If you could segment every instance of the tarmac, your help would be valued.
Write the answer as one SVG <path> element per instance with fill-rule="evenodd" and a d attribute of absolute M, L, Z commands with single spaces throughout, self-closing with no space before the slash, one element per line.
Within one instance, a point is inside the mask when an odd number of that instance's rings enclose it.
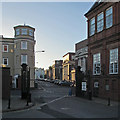
<path fill-rule="evenodd" d="M 30 102 L 27 107 L 27 100 L 25 100 L 21 99 L 21 96 L 19 95 L 11 95 L 10 102 L 10 108 L 8 108 L 9 101 L 7 100 L 2 100 L 2 112 L 18 111 L 20 110 L 27 109 L 35 105 L 33 104 L 35 103 Z M 110 101 L 110 104 L 107 103 L 109 103 L 107 99 L 95 98 L 93 96 L 92 101 L 96 103 L 101 104 L 108 106 L 119 106 L 120 104 L 120 103 L 119 103 L 116 101 Z M 75 95 L 69 95 L 65 97 L 70 97 L 71 100 L 71 98 L 75 98 L 79 99 L 79 97 L 75 97 Z M 82 99 L 84 99 L 83 97 Z"/>

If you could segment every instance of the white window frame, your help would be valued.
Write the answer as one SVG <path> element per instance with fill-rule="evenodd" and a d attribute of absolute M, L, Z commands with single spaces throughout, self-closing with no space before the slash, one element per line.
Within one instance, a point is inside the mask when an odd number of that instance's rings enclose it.
<path fill-rule="evenodd" d="M 21 41 L 21 49 L 27 49 L 27 41 Z M 24 46 L 25 44 L 25 48 Z"/>
<path fill-rule="evenodd" d="M 32 36 L 33 36 L 33 30 L 29 29 L 29 35 Z"/>
<path fill-rule="evenodd" d="M 99 32 L 103 30 L 104 24 L 104 13 L 102 11 L 101 13 L 97 15 L 97 32 Z"/>
<path fill-rule="evenodd" d="M 19 35 L 20 35 L 20 29 L 16 29 L 16 36 Z"/>
<path fill-rule="evenodd" d="M 3 52 L 8 52 L 8 45 L 3 45 Z M 7 51 L 4 51 L 4 46 L 7 46 Z"/>
<path fill-rule="evenodd" d="M 3 58 L 3 65 L 8 65 L 8 58 Z M 5 59 L 7 59 L 7 64 L 4 64 Z"/>
<path fill-rule="evenodd" d="M 27 28 L 22 28 L 21 31 L 21 35 L 27 35 Z"/>
<path fill-rule="evenodd" d="M 101 54 L 99 53 L 95 54 L 93 56 L 93 75 L 100 75 L 101 74 Z M 98 73 L 98 68 L 97 67 L 99 67 L 100 69 Z M 95 66 L 96 66 L 96 67 L 95 67 Z"/>
<path fill-rule="evenodd" d="M 113 7 L 112 6 L 107 9 L 106 10 L 106 28 L 108 28 L 112 27 L 113 23 Z M 107 14 L 107 12 L 111 10 L 112 8 L 112 14 L 111 12 Z"/>
<path fill-rule="evenodd" d="M 28 62 L 27 61 L 27 55 L 21 55 L 21 66 L 24 62 L 26 65 Z M 23 57 L 26 56 L 26 60 L 24 61 L 23 62 Z"/>
<path fill-rule="evenodd" d="M 110 50 L 110 54 L 109 67 L 109 74 L 118 74 L 118 48 L 114 48 L 116 49 L 112 49 Z M 115 72 L 115 65 L 117 62 L 117 69 L 116 67 L 117 72 Z M 111 67 L 112 67 L 112 71 L 111 72 Z M 115 54 L 116 52 L 116 56 Z M 113 53 L 113 57 L 112 55 Z M 111 57 L 112 57 L 112 58 L 111 59 Z M 112 65 L 112 66 L 111 66 L 111 65 Z"/>
<path fill-rule="evenodd" d="M 89 32 L 90 36 L 94 35 L 95 33 L 95 17 L 91 18 L 93 19 L 90 19 Z"/>

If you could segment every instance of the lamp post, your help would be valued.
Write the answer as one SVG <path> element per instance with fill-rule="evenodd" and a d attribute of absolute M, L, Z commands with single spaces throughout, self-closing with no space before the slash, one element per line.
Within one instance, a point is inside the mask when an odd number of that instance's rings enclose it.
<path fill-rule="evenodd" d="M 45 50 L 41 50 L 43 51 L 35 51 L 35 53 L 41 52 L 45 52 Z"/>
<path fill-rule="evenodd" d="M 42 53 L 46 51 L 44 50 L 40 50 L 42 51 L 35 51 L 35 53 Z M 37 88 L 37 83 L 34 82 L 34 83 Z M 36 63 L 38 64 L 38 60 Z M 34 74 L 36 74 L 35 71 Z"/>
<path fill-rule="evenodd" d="M 44 50 L 40 50 L 42 51 L 35 51 L 35 53 L 41 53 L 46 51 Z M 36 62 L 37 64 L 39 63 L 37 62 Z"/>

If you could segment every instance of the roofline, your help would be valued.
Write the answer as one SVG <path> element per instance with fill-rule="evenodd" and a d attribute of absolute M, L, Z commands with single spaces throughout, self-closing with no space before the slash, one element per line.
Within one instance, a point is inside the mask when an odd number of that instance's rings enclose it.
<path fill-rule="evenodd" d="M 14 39 L 16 38 L 11 38 L 3 37 L 3 36 L 2 34 L 2 39 Z"/>
<path fill-rule="evenodd" d="M 63 56 L 63 57 L 67 55 L 68 54 L 75 54 L 75 52 L 69 52 L 67 53 Z"/>
<path fill-rule="evenodd" d="M 27 27 L 31 28 L 35 30 L 35 28 L 28 25 L 16 25 L 18 26 L 14 26 L 14 29 L 18 27 Z"/>
<path fill-rule="evenodd" d="M 84 14 L 84 15 L 86 18 L 88 14 L 95 9 L 97 8 L 95 7 L 97 7 L 102 3 L 104 2 L 98 2 L 101 0 L 96 0 L 96 2 L 94 2 L 94 3 L 90 9 L 89 9 L 87 13 Z"/>
<path fill-rule="evenodd" d="M 80 42 L 75 43 L 75 45 L 79 43 L 81 43 L 88 40 L 89 39 L 83 39 L 85 40 L 81 40 Z"/>

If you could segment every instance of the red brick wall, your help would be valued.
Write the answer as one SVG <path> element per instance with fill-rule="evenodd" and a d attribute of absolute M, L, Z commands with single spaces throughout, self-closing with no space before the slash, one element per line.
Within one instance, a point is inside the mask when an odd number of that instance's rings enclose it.
<path fill-rule="evenodd" d="M 94 92 L 94 81 L 98 81 L 99 83 L 99 88 L 98 93 L 99 91 L 98 97 L 107 98 L 109 97 L 114 100 L 120 100 L 120 92 L 119 94 L 120 88 L 118 87 L 120 84 L 120 17 L 119 13 L 120 9 L 120 2 L 118 3 L 104 3 L 99 6 L 92 11 L 88 14 L 87 13 L 88 23 L 88 59 L 89 63 L 88 65 L 88 69 L 90 69 L 92 77 L 91 80 L 91 84 L 93 92 Z M 112 5 L 113 7 L 113 26 L 107 30 L 104 25 L 104 30 L 98 33 L 96 33 L 92 36 L 89 36 L 89 19 L 90 19 L 94 16 L 98 16 L 96 15 L 103 11 L 105 14 L 105 10 Z M 110 75 L 109 72 L 109 59 L 110 49 L 114 49 L 115 48 L 119 48 L 118 51 L 118 71 L 119 73 L 116 75 Z M 96 53 L 101 53 L 101 66 L 104 67 L 102 66 L 106 67 L 104 69 L 102 67 L 102 70 L 105 74 L 104 75 L 100 74 L 102 75 L 93 76 L 93 54 L 95 54 Z M 110 90 L 108 91 L 107 92 L 105 88 L 106 82 L 106 81 L 109 86 Z M 105 21 L 104 24 L 105 26 Z M 96 25 L 97 27 L 97 24 Z"/>

